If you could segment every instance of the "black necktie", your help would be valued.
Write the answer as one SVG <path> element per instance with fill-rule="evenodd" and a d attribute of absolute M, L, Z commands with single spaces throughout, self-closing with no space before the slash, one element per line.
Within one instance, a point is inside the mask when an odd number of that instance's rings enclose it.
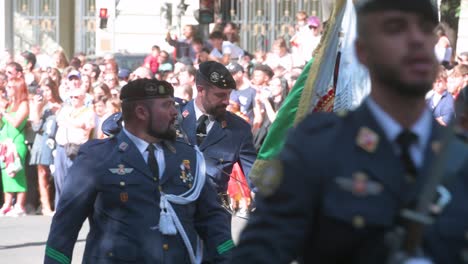
<path fill-rule="evenodd" d="M 207 124 L 208 116 L 206 115 L 201 115 L 197 121 L 197 128 L 196 132 L 197 136 L 197 144 L 200 145 L 201 145 L 203 141 L 207 134 Z"/>
<path fill-rule="evenodd" d="M 401 153 L 400 158 L 402 162 L 410 180 L 414 180 L 415 179 L 417 174 L 417 170 L 413 160 L 410 154 L 409 149 L 411 145 L 417 142 L 418 136 L 409 130 L 404 129 L 401 133 L 400 133 L 396 139 L 396 141 L 399 145 L 401 150 Z"/>
<path fill-rule="evenodd" d="M 153 144 L 149 144 L 146 150 L 148 151 L 148 158 L 147 162 L 153 175 L 154 180 L 155 179 L 159 179 L 159 168 L 156 157 L 155 156 L 155 147 Z"/>

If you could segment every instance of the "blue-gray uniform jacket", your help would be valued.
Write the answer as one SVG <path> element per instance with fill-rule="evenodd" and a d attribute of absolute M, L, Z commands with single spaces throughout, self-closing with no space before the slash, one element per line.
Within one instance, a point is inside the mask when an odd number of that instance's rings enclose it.
<path fill-rule="evenodd" d="M 257 206 L 241 236 L 239 244 L 233 253 L 233 263 L 289 263 L 298 257 L 305 263 L 386 263 L 391 240 L 385 239 L 399 222 L 400 210 L 416 201 L 430 172 L 431 164 L 438 158 L 443 128 L 433 121 L 430 139 L 424 155 L 425 159 L 415 181 L 405 177 L 403 164 L 367 106 L 363 104 L 356 111 L 343 115 L 316 113 L 310 115 L 290 134 L 278 161 L 271 166 L 277 173 L 269 172 L 270 179 L 264 182 L 279 182 L 276 190 L 266 195 L 256 195 Z M 456 141 L 452 142 L 444 181 L 451 197 L 448 204 L 437 214 L 435 223 L 425 229 L 422 249 L 437 263 L 468 263 L 468 170 L 467 147 Z M 261 194 L 263 186 L 257 186 Z"/>
<path fill-rule="evenodd" d="M 250 181 L 248 176 L 252 166 L 256 159 L 256 152 L 253 143 L 253 139 L 250 125 L 243 119 L 230 112 L 226 112 L 224 119 L 215 121 L 211 129 L 202 143 L 199 147 L 203 153 L 206 161 L 207 174 L 212 180 L 218 192 L 225 193 L 227 190 L 231 172 L 234 164 L 238 161 L 251 187 Z M 196 116 L 194 108 L 194 101 L 192 100 L 185 105 L 181 105 L 182 123 L 182 127 L 187 136 L 190 143 L 194 145 L 197 144 L 196 135 Z"/>
<path fill-rule="evenodd" d="M 69 172 L 62 196 L 52 222 L 46 248 L 45 263 L 70 263 L 72 253 L 78 234 L 85 219 L 89 219 L 90 229 L 86 242 L 83 263 L 190 263 L 188 252 L 179 234 L 172 236 L 162 235 L 158 229 L 160 210 L 160 189 L 167 194 L 180 194 L 189 190 L 193 181 L 186 179 L 188 169 L 195 176 L 196 154 L 193 148 L 185 143 L 173 142 L 163 144 L 166 168 L 161 180 L 153 178 L 151 170 L 134 144 L 122 130 L 114 138 L 91 141 L 82 146 L 79 154 Z M 196 248 L 197 234 L 203 241 L 203 245 L 216 262 L 224 263 L 230 258 L 230 250 L 233 246 L 230 227 L 226 218 L 226 214 L 217 201 L 217 194 L 210 184 L 206 182 L 197 201 L 184 205 L 172 204 L 194 248 Z"/>

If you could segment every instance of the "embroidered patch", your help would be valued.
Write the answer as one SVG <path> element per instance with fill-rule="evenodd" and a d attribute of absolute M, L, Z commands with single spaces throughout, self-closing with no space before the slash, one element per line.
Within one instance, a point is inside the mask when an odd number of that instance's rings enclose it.
<path fill-rule="evenodd" d="M 275 192 L 281 183 L 283 176 L 283 163 L 279 160 L 261 160 L 257 159 L 255 162 L 249 177 L 257 188 L 259 193 L 264 196 L 269 196 Z"/>
<path fill-rule="evenodd" d="M 132 168 L 124 168 L 126 167 L 122 164 L 118 164 L 117 167 L 118 168 L 109 168 L 109 172 L 110 170 L 113 174 L 124 175 L 131 173 L 134 169 Z"/>
<path fill-rule="evenodd" d="M 119 146 L 119 150 L 124 151 L 128 148 L 128 144 L 126 142 L 122 142 Z"/>
<path fill-rule="evenodd" d="M 121 192 L 120 194 L 120 198 L 121 202 L 126 203 L 128 200 L 128 193 L 126 192 Z"/>
<path fill-rule="evenodd" d="M 375 132 L 370 129 L 366 127 L 361 127 L 358 133 L 356 141 L 357 145 L 364 149 L 366 151 L 372 153 L 376 150 L 379 141 L 379 137 Z"/>
<path fill-rule="evenodd" d="M 383 189 L 382 184 L 369 180 L 369 177 L 365 173 L 361 172 L 354 173 L 352 178 L 338 177 L 335 180 L 339 187 L 344 190 L 352 193 L 357 196 L 377 195 L 381 193 Z"/>
<path fill-rule="evenodd" d="M 184 110 L 182 114 L 183 117 L 185 118 L 190 114 L 188 110 Z"/>
<path fill-rule="evenodd" d="M 220 82 L 219 81 L 222 76 L 217 72 L 212 72 L 210 75 L 210 81 L 214 83 Z"/>

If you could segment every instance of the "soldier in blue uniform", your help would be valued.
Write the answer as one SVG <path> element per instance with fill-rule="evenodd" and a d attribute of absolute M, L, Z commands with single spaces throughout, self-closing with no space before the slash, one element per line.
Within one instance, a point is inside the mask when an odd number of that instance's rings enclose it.
<path fill-rule="evenodd" d="M 127 84 L 121 91 L 123 127 L 116 135 L 108 139 L 91 141 L 82 146 L 79 154 L 70 170 L 58 208 L 52 222 L 46 248 L 45 263 L 70 263 L 75 242 L 83 222 L 88 218 L 90 227 L 83 259 L 83 263 L 201 263 L 203 248 L 211 257 L 210 262 L 223 263 L 229 260 L 230 252 L 234 245 L 231 239 L 231 228 L 224 210 L 217 201 L 217 194 L 212 185 L 208 184 L 205 172 L 203 156 L 200 151 L 185 143 L 177 141 L 174 123 L 178 114 L 174 105 L 173 88 L 169 83 L 163 81 L 140 79 Z"/>
<path fill-rule="evenodd" d="M 356 48 L 358 58 L 369 70 L 372 87 L 371 94 L 357 110 L 347 113 L 312 113 L 292 131 L 277 162 L 271 164 L 257 185 L 259 192 L 256 198 L 257 206 L 241 236 L 239 244 L 233 253 L 233 263 L 290 263 L 295 259 L 307 263 L 468 263 L 468 208 L 466 204 L 468 197 L 468 157 L 466 147 L 452 136 L 452 131 L 435 122 L 425 104 L 424 96 L 431 88 L 436 75 L 437 65 L 433 50 L 436 40 L 433 30 L 437 23 L 437 15 L 430 0 L 357 0 L 358 36 Z M 432 191 L 438 196 L 427 204 L 421 202 L 426 195 L 426 188 L 438 175 L 444 175 Z M 442 160 L 448 162 L 443 174 L 435 174 L 431 167 Z M 425 210 L 430 210 L 427 214 L 409 214 Z M 448 155 L 443 150 L 446 143 L 448 147 Z M 396 259 L 410 261 L 387 262 Z"/>
<path fill-rule="evenodd" d="M 217 62 L 209 61 L 200 64 L 196 76 L 197 97 L 186 104 L 181 106 L 181 128 L 186 135 L 190 143 L 194 145 L 199 145 L 200 149 L 203 153 L 207 164 L 207 174 L 223 200 L 225 204 L 228 204 L 227 188 L 233 166 L 238 161 L 247 179 L 250 183 L 248 176 L 252 166 L 256 158 L 256 153 L 253 143 L 253 139 L 250 126 L 245 120 L 230 112 L 226 111 L 229 101 L 231 91 L 237 87 L 231 74 L 225 66 Z M 250 188 L 254 187 L 250 184 Z"/>

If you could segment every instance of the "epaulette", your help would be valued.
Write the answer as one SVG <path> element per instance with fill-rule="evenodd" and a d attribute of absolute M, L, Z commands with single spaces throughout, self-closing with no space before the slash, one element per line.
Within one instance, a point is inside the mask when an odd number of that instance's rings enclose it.
<path fill-rule="evenodd" d="M 297 126 L 307 131 L 314 131 L 318 130 L 320 131 L 326 128 L 332 127 L 340 123 L 347 114 L 345 113 L 340 113 L 342 114 L 331 112 L 315 112 L 310 114 L 303 120 Z"/>
<path fill-rule="evenodd" d="M 185 106 L 188 102 L 187 100 L 176 97 L 174 98 L 176 105 L 182 106 Z"/>
<path fill-rule="evenodd" d="M 119 133 L 122 128 L 122 114 L 121 112 L 117 112 L 108 117 L 102 124 L 101 129 L 104 134 L 108 136 L 113 136 Z"/>

